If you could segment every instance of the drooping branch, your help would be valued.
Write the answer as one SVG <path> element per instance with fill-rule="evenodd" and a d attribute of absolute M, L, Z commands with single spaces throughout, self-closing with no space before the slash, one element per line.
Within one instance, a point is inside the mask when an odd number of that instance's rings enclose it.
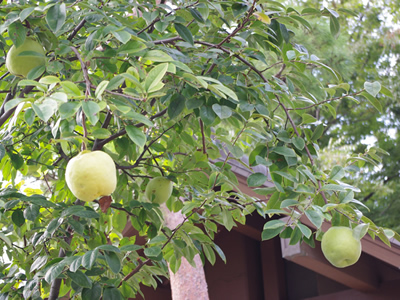
<path fill-rule="evenodd" d="M 278 101 L 280 105 L 284 110 L 287 117 L 296 135 L 296 136 L 301 137 L 293 120 L 288 110 L 285 106 L 276 95 L 276 98 Z M 318 178 L 317 180 L 318 188 L 320 193 L 324 200 L 327 205 L 328 201 L 324 192 L 325 191 L 321 191 L 322 187 L 321 181 Z M 306 152 L 312 166 L 316 165 L 315 164 L 314 160 L 306 144 L 305 148 Z"/>
<path fill-rule="evenodd" d="M 251 16 L 253 15 L 255 7 L 257 0 L 253 0 L 253 2 L 246 16 L 239 26 L 236 27 L 235 30 L 234 30 L 218 44 L 212 47 L 219 48 L 233 37 L 240 31 L 244 28 L 244 27 L 249 21 Z"/>
<path fill-rule="evenodd" d="M 0 115 L 0 127 L 4 125 L 4 124 L 8 119 L 15 111 L 17 107 L 15 107 L 13 108 L 8 110 L 1 114 Z M 19 95 L 20 98 L 24 98 L 25 95 L 33 90 L 34 86 L 26 86 L 21 92 Z M 5 100 L 4 101 L 5 103 L 7 99 L 7 102 L 13 99 L 15 95 L 14 94 L 10 94 L 10 96 L 7 95 Z"/>

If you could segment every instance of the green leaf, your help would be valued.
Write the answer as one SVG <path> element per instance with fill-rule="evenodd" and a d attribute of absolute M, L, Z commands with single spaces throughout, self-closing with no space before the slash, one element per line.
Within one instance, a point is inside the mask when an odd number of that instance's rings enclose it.
<path fill-rule="evenodd" d="M 152 246 L 154 247 L 145 248 L 144 253 L 147 257 L 152 258 L 158 257 L 161 253 L 161 248 L 158 246 Z"/>
<path fill-rule="evenodd" d="M 364 92 L 363 91 L 360 95 L 366 98 L 370 103 L 372 105 L 381 113 L 383 113 L 383 111 L 381 103 L 373 96 L 368 93 Z"/>
<path fill-rule="evenodd" d="M 371 96 L 376 97 L 377 95 L 381 90 L 381 84 L 378 82 L 376 81 L 372 83 L 368 82 L 365 82 L 364 85 L 365 90 L 371 95 Z"/>
<path fill-rule="evenodd" d="M 0 143 L 0 161 L 3 159 L 6 153 L 6 150 L 3 144 Z"/>
<path fill-rule="evenodd" d="M 183 95 L 179 94 L 174 94 L 171 98 L 170 105 L 169 103 L 168 110 L 168 116 L 172 119 L 176 118 L 184 109 L 186 105 L 186 99 Z"/>
<path fill-rule="evenodd" d="M 61 119 L 66 119 L 73 116 L 78 110 L 81 106 L 81 102 L 68 102 L 60 105 L 59 110 L 59 112 Z"/>
<path fill-rule="evenodd" d="M 295 147 L 300 150 L 303 150 L 305 146 L 305 140 L 300 137 L 294 137 L 293 139 L 292 137 L 292 142 Z"/>
<path fill-rule="evenodd" d="M 261 173 L 252 173 L 247 179 L 247 183 L 249 187 L 254 187 L 263 185 L 268 179 L 269 178 L 265 175 Z"/>
<path fill-rule="evenodd" d="M 323 186 L 322 185 L 321 191 L 343 191 L 345 190 L 344 187 L 340 186 L 341 185 L 331 184 L 327 184 Z"/>
<path fill-rule="evenodd" d="M 330 174 L 330 179 L 333 180 L 338 180 L 342 179 L 345 175 L 345 171 L 344 171 L 343 167 L 339 166 L 334 166 Z"/>
<path fill-rule="evenodd" d="M 113 287 L 109 288 L 105 288 L 104 290 L 102 299 L 105 300 L 123 300 L 123 298 L 120 292 L 117 288 Z"/>
<path fill-rule="evenodd" d="M 303 224 L 299 223 L 297 223 L 297 227 L 299 228 L 301 232 L 305 237 L 310 238 L 312 234 L 312 232 L 308 227 Z"/>
<path fill-rule="evenodd" d="M 66 7 L 65 3 L 61 3 L 63 4 L 56 4 L 49 9 L 46 15 L 46 21 L 49 27 L 52 31 L 56 33 L 57 32 L 61 29 L 65 22 L 66 18 Z"/>
<path fill-rule="evenodd" d="M 73 215 L 84 218 L 99 218 L 99 214 L 90 208 L 79 205 L 73 205 L 75 206 L 71 206 L 66 209 L 61 213 L 61 217 L 66 217 L 72 215 Z"/>
<path fill-rule="evenodd" d="M 274 187 L 270 187 L 266 188 L 257 188 L 253 190 L 255 192 L 260 195 L 266 196 L 269 195 L 274 194 L 272 193 L 276 192 L 276 188 Z"/>
<path fill-rule="evenodd" d="M 217 84 L 215 85 L 211 85 L 219 91 L 221 92 L 232 99 L 236 101 L 240 101 L 239 100 L 235 92 L 232 91 L 232 90 L 225 86 L 221 84 Z"/>
<path fill-rule="evenodd" d="M 120 246 L 120 250 L 121 252 L 130 251 L 136 251 L 143 248 L 142 246 L 138 245 L 125 245 L 121 247 Z"/>
<path fill-rule="evenodd" d="M 98 84 L 98 85 L 95 92 L 95 97 L 100 100 L 102 100 L 102 95 L 106 89 L 109 83 L 109 81 L 105 80 L 104 80 Z"/>
<path fill-rule="evenodd" d="M 218 245 L 214 244 L 212 245 L 214 249 L 223 261 L 225 264 L 226 262 L 226 257 L 224 253 L 220 247 Z"/>
<path fill-rule="evenodd" d="M 174 26 L 179 35 L 181 36 L 183 40 L 184 40 L 193 46 L 194 46 L 194 42 L 192 34 L 189 29 L 185 26 L 181 24 L 177 23 L 174 23 Z"/>
<path fill-rule="evenodd" d="M 12 152 L 8 151 L 7 154 L 10 157 L 12 165 L 16 170 L 18 170 L 24 165 L 24 161 L 22 156 L 18 153 L 16 152 Z"/>
<path fill-rule="evenodd" d="M 99 129 L 95 129 L 92 133 L 93 137 L 99 139 L 105 139 L 111 136 L 111 132 L 108 130 L 104 128 L 97 128 Z"/>
<path fill-rule="evenodd" d="M 129 138 L 137 145 L 140 147 L 144 147 L 144 146 L 146 142 L 146 136 L 141 129 L 132 125 L 129 125 L 125 128 Z"/>
<path fill-rule="evenodd" d="M 99 251 L 96 249 L 92 251 L 92 250 L 87 251 L 82 257 L 81 259 L 82 265 L 85 269 L 90 270 L 93 266 L 98 256 Z"/>
<path fill-rule="evenodd" d="M 65 93 L 70 96 L 73 97 L 81 96 L 81 92 L 77 85 L 76 84 L 70 81 L 62 81 L 60 84 L 62 87 Z"/>
<path fill-rule="evenodd" d="M 44 255 L 46 256 L 40 256 L 31 264 L 30 271 L 31 273 L 36 270 L 38 270 L 43 267 L 46 263 L 48 259 L 48 256 Z"/>
<path fill-rule="evenodd" d="M 121 75 L 115 75 L 108 83 L 106 89 L 108 90 L 112 90 L 117 89 L 120 85 L 124 83 L 125 79 L 125 77 Z"/>
<path fill-rule="evenodd" d="M 20 47 L 24 42 L 25 41 L 27 29 L 26 28 L 22 23 L 17 21 L 9 25 L 8 30 L 9 36 L 16 48 Z"/>
<path fill-rule="evenodd" d="M 232 113 L 232 111 L 229 107 L 225 106 L 222 106 L 218 104 L 214 104 L 213 103 L 212 108 L 216 114 L 220 119 L 225 119 L 231 117 Z"/>
<path fill-rule="evenodd" d="M 282 231 L 286 224 L 281 220 L 272 220 L 265 223 L 265 224 L 263 228 L 262 235 L 262 241 L 271 239 L 276 236 Z"/>
<path fill-rule="evenodd" d="M 53 115 L 57 110 L 58 109 L 58 105 L 56 101 L 51 99 L 46 99 L 40 104 L 32 104 L 32 107 L 38 117 L 45 122 L 47 122 Z"/>
<path fill-rule="evenodd" d="M 10 248 L 12 248 L 12 243 L 10 239 L 5 235 L 3 234 L 5 233 L 0 232 L 0 239 Z"/>
<path fill-rule="evenodd" d="M 383 86 L 381 86 L 381 88 L 380 92 L 384 95 L 388 97 L 393 98 L 393 94 L 387 87 Z"/>
<path fill-rule="evenodd" d="M 319 124 L 314 131 L 312 136 L 311 139 L 312 141 L 316 141 L 321 137 L 324 132 L 324 124 Z"/>
<path fill-rule="evenodd" d="M 112 272 L 116 274 L 120 272 L 121 268 L 121 263 L 120 259 L 116 253 L 114 252 L 105 251 L 104 254 L 105 257 L 108 265 L 110 268 Z"/>
<path fill-rule="evenodd" d="M 64 260 L 61 261 L 51 266 L 47 271 L 44 277 L 47 283 L 51 283 L 62 273 L 64 269 L 66 264 Z"/>
<path fill-rule="evenodd" d="M 151 50 L 147 52 L 143 57 L 144 60 L 148 60 L 156 62 L 166 62 L 173 61 L 172 57 L 160 50 Z"/>
<path fill-rule="evenodd" d="M 216 257 L 214 251 L 212 247 L 206 244 L 203 244 L 202 247 L 203 247 L 203 251 L 204 253 L 211 265 L 214 265 L 216 261 Z"/>
<path fill-rule="evenodd" d="M 195 19 L 196 21 L 201 23 L 205 23 L 205 21 L 202 16 L 200 12 L 197 10 L 193 8 L 189 8 L 189 10 L 191 14 Z"/>
<path fill-rule="evenodd" d="M 47 232 L 51 234 L 58 228 L 63 221 L 63 219 L 61 218 L 56 218 L 49 222 L 49 223 L 46 229 Z"/>
<path fill-rule="evenodd" d="M 347 190 L 339 193 L 339 197 L 340 203 L 347 203 L 351 202 L 354 198 L 354 192 L 351 190 Z"/>
<path fill-rule="evenodd" d="M 277 174 L 287 179 L 292 182 L 297 183 L 298 183 L 298 180 L 294 176 L 289 173 L 281 171 L 274 171 L 271 173 L 276 174 Z"/>
<path fill-rule="evenodd" d="M 100 300 L 102 291 L 100 283 L 97 282 L 93 284 L 91 288 L 83 288 L 81 294 L 82 300 Z"/>
<path fill-rule="evenodd" d="M 333 37 L 337 38 L 340 32 L 340 24 L 338 18 L 332 15 L 330 17 L 330 31 Z"/>
<path fill-rule="evenodd" d="M 24 212 L 23 214 L 22 210 L 18 209 L 13 212 L 11 218 L 13 222 L 16 226 L 20 227 L 25 223 Z"/>
<path fill-rule="evenodd" d="M 39 214 L 39 206 L 33 204 L 26 207 L 23 214 L 24 214 L 25 219 L 30 220 L 30 221 L 34 222 Z"/>
<path fill-rule="evenodd" d="M 54 76 L 44 76 L 46 77 L 42 77 L 39 81 L 39 82 L 44 84 L 48 84 L 51 85 L 49 84 L 59 83 L 60 81 L 60 79 L 58 77 Z"/>
<path fill-rule="evenodd" d="M 77 272 L 72 272 L 68 271 L 66 272 L 68 276 L 69 277 L 79 286 L 85 288 L 89 288 L 89 290 L 92 286 L 92 282 L 89 277 L 79 270 L 75 271 Z"/>
<path fill-rule="evenodd" d="M 24 22 L 27 17 L 35 10 L 35 7 L 29 7 L 24 9 L 23 9 L 19 15 L 19 18 L 21 22 Z"/>
<path fill-rule="evenodd" d="M 278 146 L 271 149 L 271 151 L 281 155 L 291 157 L 295 157 L 297 156 L 293 149 L 282 146 Z"/>
<path fill-rule="evenodd" d="M 317 229 L 320 229 L 322 225 L 323 221 L 323 217 L 322 213 L 318 213 L 317 211 L 311 210 L 306 210 L 305 213 L 308 219 L 315 225 Z"/>
<path fill-rule="evenodd" d="M 222 222 L 223 224 L 228 231 L 230 231 L 235 225 L 235 223 L 232 216 L 231 212 L 227 211 L 229 210 L 224 210 L 221 212 Z"/>
<path fill-rule="evenodd" d="M 142 42 L 138 40 L 131 40 L 117 49 L 118 53 L 121 54 L 125 55 L 126 54 L 131 54 L 139 52 L 147 48 L 145 44 Z"/>
<path fill-rule="evenodd" d="M 148 92 L 158 85 L 161 81 L 168 69 L 168 63 L 163 63 L 153 68 L 147 75 L 145 82 L 145 88 L 147 92 Z"/>
<path fill-rule="evenodd" d="M 78 256 L 71 264 L 69 268 L 70 271 L 72 272 L 76 272 L 80 267 L 82 263 L 83 256 Z"/>
<path fill-rule="evenodd" d="M 122 251 L 117 247 L 116 247 L 112 245 L 106 244 L 104 245 L 98 246 L 97 249 L 100 250 L 108 251 L 113 252 L 119 253 Z"/>
<path fill-rule="evenodd" d="M 363 223 L 358 225 L 354 228 L 353 227 L 353 232 L 352 234 L 355 239 L 361 240 L 365 235 L 368 231 L 369 227 L 369 224 L 367 223 Z"/>
<path fill-rule="evenodd" d="M 99 105 L 96 102 L 92 101 L 83 101 L 82 104 L 82 108 L 86 116 L 91 124 L 94 125 L 98 122 L 99 119 L 98 114 L 101 109 Z"/>
<path fill-rule="evenodd" d="M 116 39 L 120 41 L 121 43 L 126 44 L 131 38 L 131 34 L 126 31 L 122 29 L 123 30 L 120 30 L 112 31 L 112 33 Z"/>
<path fill-rule="evenodd" d="M 286 199 L 281 202 L 280 208 L 285 208 L 291 206 L 298 205 L 300 204 L 299 201 L 298 201 L 294 199 Z"/>
<path fill-rule="evenodd" d="M 249 6 L 243 3 L 234 3 L 232 6 L 233 17 L 234 16 L 236 18 L 241 15 L 245 13 L 249 8 Z"/>
<path fill-rule="evenodd" d="M 295 245 L 299 243 L 303 235 L 299 227 L 295 227 L 291 234 L 290 238 L 289 245 Z"/>

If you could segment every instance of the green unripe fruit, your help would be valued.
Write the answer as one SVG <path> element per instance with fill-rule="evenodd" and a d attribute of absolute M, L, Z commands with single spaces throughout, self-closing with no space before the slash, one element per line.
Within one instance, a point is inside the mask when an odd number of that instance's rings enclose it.
<path fill-rule="evenodd" d="M 342 268 L 355 264 L 359 259 L 362 251 L 361 242 L 353 236 L 353 230 L 348 227 L 339 226 L 335 227 L 332 227 L 324 234 L 322 239 L 321 244 L 322 251 L 326 259 L 335 267 Z"/>
<path fill-rule="evenodd" d="M 26 37 L 24 43 L 17 48 L 13 45 L 7 54 L 6 62 L 6 66 L 9 72 L 14 75 L 20 77 L 27 77 L 28 73 L 33 69 L 40 66 L 45 66 L 46 62 L 45 51 L 41 44 L 35 40 L 29 37 Z M 27 51 L 32 52 L 27 54 Z M 25 54 L 22 52 L 26 52 Z"/>
<path fill-rule="evenodd" d="M 150 180 L 146 187 L 145 192 L 146 198 L 154 203 L 156 203 L 160 204 L 164 203 L 168 200 L 172 193 L 173 187 L 173 183 L 168 178 L 162 177 L 157 177 Z"/>

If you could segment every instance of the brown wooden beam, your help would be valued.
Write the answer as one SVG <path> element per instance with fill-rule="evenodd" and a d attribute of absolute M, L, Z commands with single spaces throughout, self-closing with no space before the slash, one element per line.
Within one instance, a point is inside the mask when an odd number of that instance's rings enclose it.
<path fill-rule="evenodd" d="M 400 281 L 398 280 L 396 281 L 391 281 L 383 283 L 378 291 L 366 293 L 350 289 L 342 291 L 314 297 L 303 299 L 306 300 L 398 300 L 399 298 Z"/>
<path fill-rule="evenodd" d="M 261 249 L 261 262 L 263 278 L 264 295 L 264 299 L 268 299 L 281 300 L 287 299 L 286 286 L 285 269 L 284 262 L 282 258 L 281 253 L 280 238 L 275 238 L 260 243 Z"/>
<path fill-rule="evenodd" d="M 241 224 L 238 223 L 236 227 L 233 227 L 233 231 L 234 230 L 257 241 L 261 241 L 261 237 L 262 231 L 253 227 L 249 225 L 245 225 Z"/>
<path fill-rule="evenodd" d="M 374 263 L 373 259 L 371 257 L 363 256 L 360 259 L 355 265 L 344 268 L 337 268 L 331 265 L 325 258 L 320 248 L 320 243 L 316 242 L 316 247 L 312 248 L 305 243 L 294 245 L 289 245 L 289 239 L 281 239 L 282 255 L 283 257 L 315 272 L 351 288 L 357 290 L 366 292 L 377 291 L 379 284 L 377 273 L 373 267 Z"/>

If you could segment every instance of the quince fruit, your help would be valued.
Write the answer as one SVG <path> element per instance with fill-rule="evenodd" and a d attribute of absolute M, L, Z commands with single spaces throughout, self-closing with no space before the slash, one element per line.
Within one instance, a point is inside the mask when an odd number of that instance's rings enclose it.
<path fill-rule="evenodd" d="M 24 43 L 17 48 L 14 44 L 10 49 L 7 55 L 6 62 L 6 66 L 9 72 L 14 75 L 20 77 L 26 77 L 30 71 L 36 67 L 41 66 L 45 66 L 46 62 L 45 51 L 42 45 L 38 42 L 30 37 L 26 37 Z M 32 53 L 22 53 L 27 51 Z"/>
<path fill-rule="evenodd" d="M 156 177 L 152 179 L 151 179 L 147 185 L 145 190 L 145 194 L 148 200 L 159 204 L 165 203 L 168 200 L 172 193 L 173 187 L 173 183 L 168 178 L 164 177 Z"/>
<path fill-rule="evenodd" d="M 336 227 L 332 227 L 324 234 L 322 238 L 321 245 L 322 251 L 326 259 L 334 266 L 339 268 L 343 268 L 355 264 L 359 260 L 361 253 L 362 249 L 360 240 L 353 237 L 353 231 L 350 227 L 338 226 Z"/>
<path fill-rule="evenodd" d="M 68 162 L 65 175 L 67 185 L 73 194 L 79 199 L 88 202 L 92 201 L 101 196 L 109 195 L 115 190 L 117 182 L 116 168 L 113 160 L 107 153 L 100 151 L 94 151 L 84 150 Z"/>

